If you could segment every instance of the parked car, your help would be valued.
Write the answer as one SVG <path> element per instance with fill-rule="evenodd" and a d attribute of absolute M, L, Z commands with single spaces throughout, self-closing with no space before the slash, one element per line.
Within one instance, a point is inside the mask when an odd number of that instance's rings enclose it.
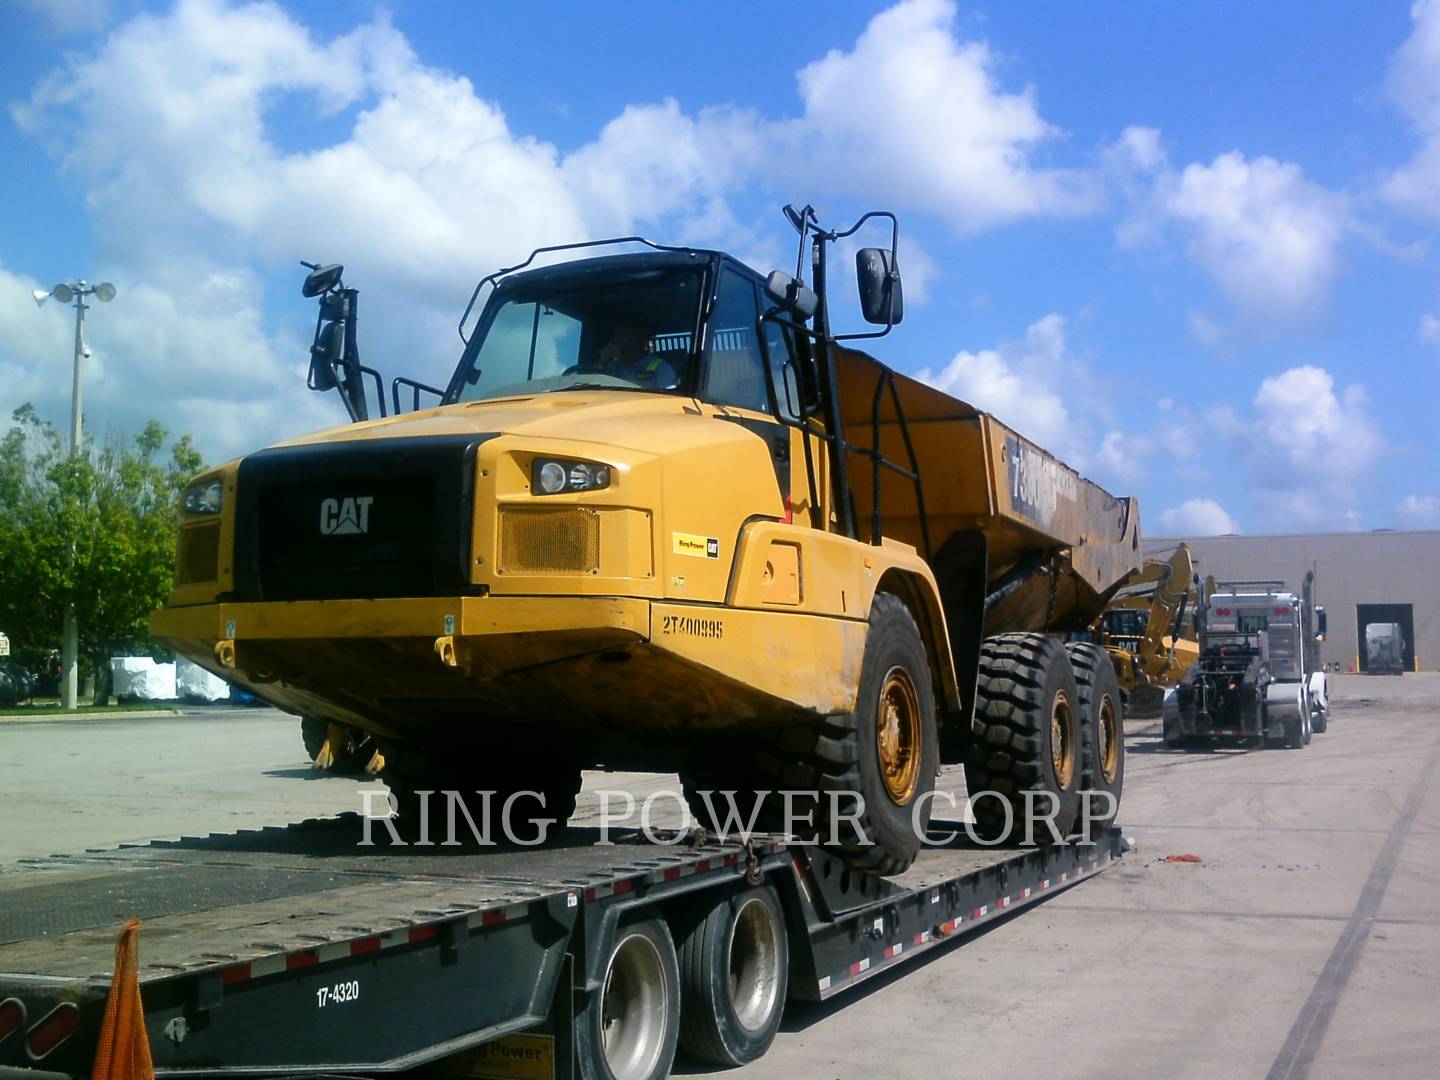
<path fill-rule="evenodd" d="M 35 680 L 29 672 L 9 657 L 0 657 L 0 706 L 16 705 L 28 700 L 33 695 Z"/>

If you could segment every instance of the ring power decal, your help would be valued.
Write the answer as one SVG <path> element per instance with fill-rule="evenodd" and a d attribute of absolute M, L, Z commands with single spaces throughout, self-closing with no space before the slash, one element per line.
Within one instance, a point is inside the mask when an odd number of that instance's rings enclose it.
<path fill-rule="evenodd" d="M 679 532 L 673 532 L 672 537 L 672 549 L 675 554 L 695 557 L 716 559 L 719 555 L 719 542 L 717 538 Z"/>

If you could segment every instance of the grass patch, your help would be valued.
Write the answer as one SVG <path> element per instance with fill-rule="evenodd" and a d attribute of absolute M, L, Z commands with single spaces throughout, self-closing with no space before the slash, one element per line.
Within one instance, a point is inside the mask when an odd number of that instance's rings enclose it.
<path fill-rule="evenodd" d="M 172 710 L 177 707 L 175 703 L 157 702 L 135 702 L 106 705 L 82 705 L 73 710 L 65 710 L 55 700 L 41 700 L 28 705 L 0 708 L 0 717 L 29 717 L 49 715 L 81 715 L 99 713 L 124 712 L 134 711 L 138 712 Z"/>

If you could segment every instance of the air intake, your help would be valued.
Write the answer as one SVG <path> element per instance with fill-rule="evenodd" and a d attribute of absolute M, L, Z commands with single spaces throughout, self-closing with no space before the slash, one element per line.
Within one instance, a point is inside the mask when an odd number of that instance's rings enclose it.
<path fill-rule="evenodd" d="M 600 515 L 598 510 L 583 508 L 502 508 L 499 570 L 503 573 L 548 574 L 595 574 L 599 572 L 600 530 Z"/>

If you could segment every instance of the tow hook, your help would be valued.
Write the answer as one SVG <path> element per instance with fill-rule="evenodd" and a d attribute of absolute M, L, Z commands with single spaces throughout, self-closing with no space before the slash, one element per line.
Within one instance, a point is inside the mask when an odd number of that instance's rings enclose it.
<path fill-rule="evenodd" d="M 745 880 L 749 886 L 760 886 L 764 880 L 764 876 L 761 870 L 759 856 L 752 837 L 745 840 L 746 861 Z"/>
<path fill-rule="evenodd" d="M 436 637 L 434 644 L 434 650 L 441 663 L 445 666 L 453 668 L 458 666 L 453 634 Z"/>

